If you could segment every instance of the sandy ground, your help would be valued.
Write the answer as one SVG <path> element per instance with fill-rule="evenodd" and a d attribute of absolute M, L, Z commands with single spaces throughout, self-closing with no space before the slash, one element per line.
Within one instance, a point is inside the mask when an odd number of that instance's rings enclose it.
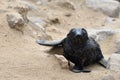
<path fill-rule="evenodd" d="M 35 43 L 36 38 L 31 37 L 28 33 L 24 34 L 18 31 L 9 28 L 8 23 L 7 25 L 6 14 L 13 10 L 8 8 L 7 7 L 9 3 L 8 0 L 3 0 L 5 1 L 0 1 L 0 10 L 5 10 L 5 12 L 3 11 L 0 12 L 0 80 L 97 80 L 104 76 L 108 75 L 112 75 L 117 72 L 115 72 L 108 70 L 97 64 L 89 67 L 88 68 L 92 70 L 92 72 L 87 74 L 83 73 L 79 73 L 77 74 L 72 72 L 67 69 L 62 69 L 59 64 L 56 58 L 52 55 L 47 54 L 46 51 L 50 49 L 50 47 L 47 47 L 41 46 Z M 82 3 L 81 5 L 82 1 L 76 0 L 77 1 L 72 0 L 76 6 L 76 11 L 71 11 L 73 10 L 68 11 L 59 7 L 51 5 L 50 4 L 46 6 L 47 5 L 41 6 L 37 5 L 37 6 L 39 10 L 39 14 L 37 13 L 32 13 L 31 11 L 30 15 L 35 16 L 39 16 L 42 18 L 46 19 L 46 17 L 50 18 L 48 17 L 54 16 L 60 19 L 60 24 L 50 25 L 49 24 L 46 28 L 47 33 L 51 35 L 53 39 L 59 39 L 64 38 L 71 28 L 76 27 L 80 27 L 84 26 L 87 29 L 99 29 L 103 28 L 103 23 L 106 16 L 99 12 L 95 12 L 91 10 L 86 8 Z M 115 36 L 109 38 L 104 41 L 99 42 L 104 55 L 106 59 L 115 51 L 115 45 L 113 41 Z M 64 16 L 64 15 L 69 13 L 73 16 L 69 17 Z M 17 2 L 13 2 L 9 4 L 17 4 L 15 3 Z M 49 12 L 50 16 L 48 14 Z M 26 0 L 29 1 L 31 0 Z M 32 0 L 31 1 L 33 4 Z M 79 2 L 80 4 L 77 3 Z"/>

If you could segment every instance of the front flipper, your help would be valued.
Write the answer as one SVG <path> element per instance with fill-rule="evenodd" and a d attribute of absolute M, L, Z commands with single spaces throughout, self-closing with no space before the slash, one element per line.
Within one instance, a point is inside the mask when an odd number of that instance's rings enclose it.
<path fill-rule="evenodd" d="M 71 71 L 77 73 L 83 72 L 87 73 L 92 72 L 90 70 L 81 68 L 80 66 L 74 66 L 72 70 L 71 68 Z"/>
<path fill-rule="evenodd" d="M 48 42 L 44 40 L 37 40 L 36 42 L 41 45 L 48 46 L 60 46 L 62 44 L 63 40 L 55 41 Z"/>
<path fill-rule="evenodd" d="M 99 65 L 100 63 L 103 67 L 108 68 L 108 66 L 109 66 L 107 61 L 103 58 L 99 61 Z"/>

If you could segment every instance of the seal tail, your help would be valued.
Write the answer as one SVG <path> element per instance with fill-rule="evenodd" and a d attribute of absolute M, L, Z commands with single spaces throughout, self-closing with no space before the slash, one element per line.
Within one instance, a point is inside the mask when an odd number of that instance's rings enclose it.
<path fill-rule="evenodd" d="M 48 42 L 44 40 L 38 40 L 35 42 L 41 45 L 48 46 L 63 46 L 61 45 L 63 41 L 64 40 L 54 41 Z"/>

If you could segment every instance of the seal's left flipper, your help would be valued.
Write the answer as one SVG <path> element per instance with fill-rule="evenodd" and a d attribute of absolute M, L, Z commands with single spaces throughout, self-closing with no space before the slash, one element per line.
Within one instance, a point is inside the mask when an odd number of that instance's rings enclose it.
<path fill-rule="evenodd" d="M 72 72 L 77 73 L 83 72 L 84 73 L 88 73 L 92 71 L 85 69 L 81 70 L 77 70 L 73 69 L 75 70 L 71 70 Z"/>
<path fill-rule="evenodd" d="M 75 66 L 70 70 L 75 73 L 79 73 L 82 72 L 87 73 L 91 72 L 91 70 L 85 69 L 81 68 L 83 67 L 77 66 Z"/>
<path fill-rule="evenodd" d="M 60 46 L 62 44 L 63 40 L 55 41 L 50 41 L 50 42 L 43 40 L 37 40 L 36 42 L 41 45 L 48 46 Z"/>
<path fill-rule="evenodd" d="M 103 67 L 108 68 L 108 63 L 104 58 L 100 60 L 99 63 L 99 65 L 100 63 Z"/>

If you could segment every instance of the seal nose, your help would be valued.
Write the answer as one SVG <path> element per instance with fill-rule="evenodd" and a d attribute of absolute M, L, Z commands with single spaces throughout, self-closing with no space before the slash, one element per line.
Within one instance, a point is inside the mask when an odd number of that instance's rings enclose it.
<path fill-rule="evenodd" d="M 79 34 L 75 36 L 77 37 L 75 38 L 80 38 L 82 36 Z"/>

